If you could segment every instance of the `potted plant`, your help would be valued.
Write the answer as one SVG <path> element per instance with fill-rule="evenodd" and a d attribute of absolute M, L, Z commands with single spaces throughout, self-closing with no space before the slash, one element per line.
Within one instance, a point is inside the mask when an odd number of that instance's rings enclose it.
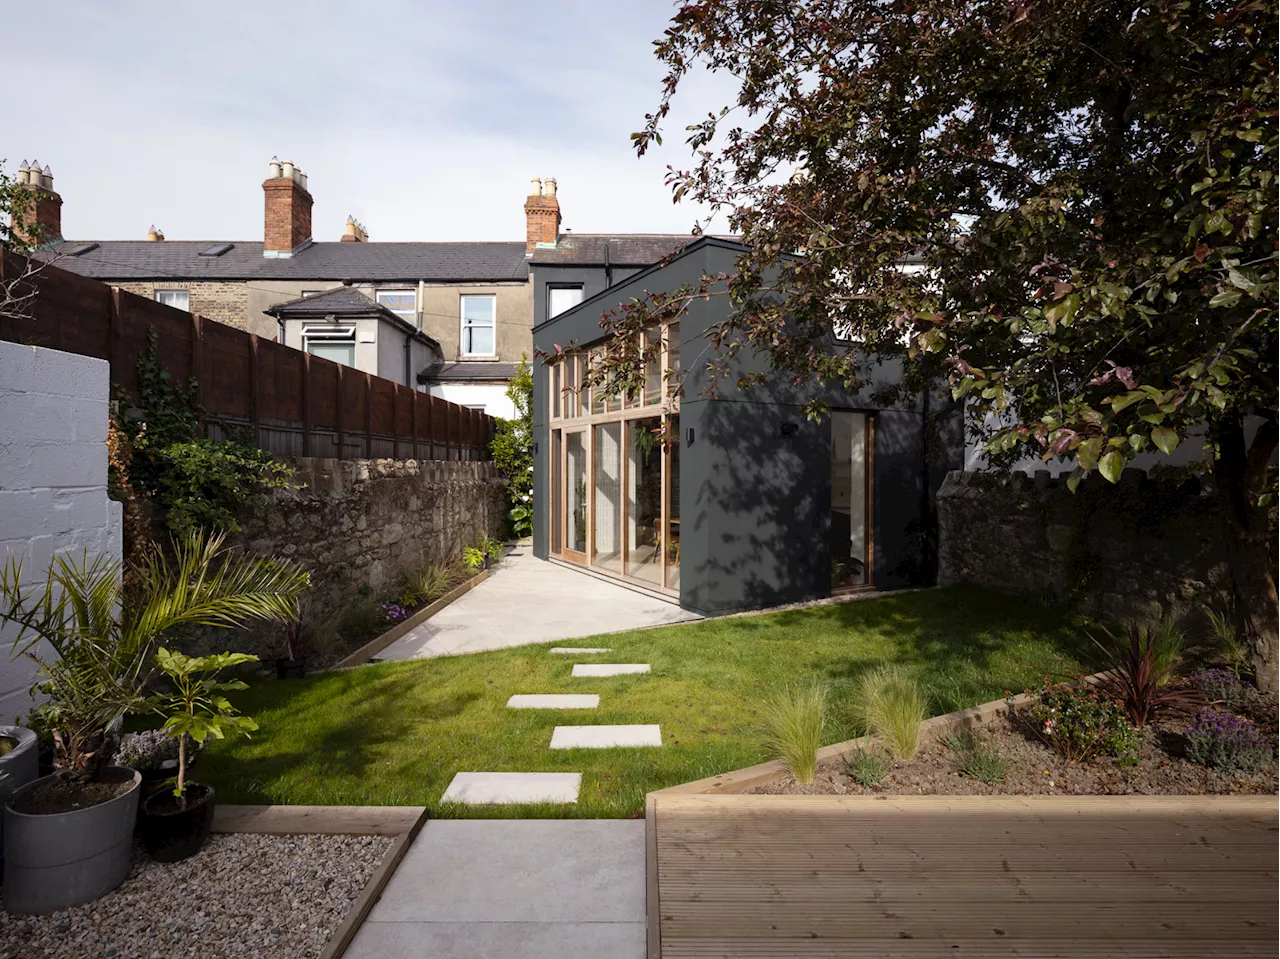
<path fill-rule="evenodd" d="M 14 648 L 37 662 L 41 676 L 36 688 L 49 700 L 45 711 L 55 747 L 55 773 L 19 788 L 3 807 L 7 873 L 3 891 L 5 909 L 12 913 L 46 913 L 86 903 L 111 890 L 128 876 L 141 775 L 131 768 L 113 765 L 115 729 L 126 712 L 143 706 L 156 641 L 169 630 L 184 626 L 233 627 L 255 619 L 282 620 L 290 617 L 298 594 L 308 583 L 308 575 L 295 565 L 268 558 L 234 556 L 222 546 L 223 536 L 194 533 L 174 544 L 169 557 L 153 546 L 130 572 L 128 588 L 121 563 L 105 558 L 76 560 L 60 555 L 51 562 L 45 583 L 32 591 L 22 586 L 21 563 L 9 559 L 0 573 L 0 618 L 20 627 Z"/>
<path fill-rule="evenodd" d="M 156 654 L 156 664 L 172 683 L 172 689 L 150 700 L 152 709 L 167 717 L 162 730 L 177 741 L 178 754 L 175 789 L 159 789 L 142 803 L 142 839 L 151 857 L 161 862 L 176 862 L 200 852 L 209 836 L 214 814 L 214 789 L 207 784 L 187 781 L 188 740 L 201 746 L 210 735 L 221 740 L 229 733 L 247 734 L 258 727 L 252 719 L 240 715 L 222 693 L 248 688 L 239 680 L 219 681 L 218 676 L 223 670 L 259 659 L 253 655 L 227 652 L 203 657 L 192 657 L 161 647 Z"/>

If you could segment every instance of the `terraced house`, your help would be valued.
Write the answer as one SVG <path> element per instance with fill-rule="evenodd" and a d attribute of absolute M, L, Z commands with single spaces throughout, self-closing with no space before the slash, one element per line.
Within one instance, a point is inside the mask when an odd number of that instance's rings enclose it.
<path fill-rule="evenodd" d="M 35 213 L 58 266 L 242 329 L 501 417 L 515 412 L 504 391 L 522 355 L 532 353 L 533 304 L 525 242 L 371 242 L 364 228 L 349 217 L 343 232 L 330 242 L 313 237 L 312 199 L 306 175 L 295 164 L 272 159 L 265 182 L 263 236 L 254 240 L 168 240 L 153 225 L 145 240 L 72 240 L 61 237 L 61 197 L 55 192 L 51 173 L 24 162 L 18 176 L 41 194 Z M 302 301 L 325 296 L 313 305 Z"/>

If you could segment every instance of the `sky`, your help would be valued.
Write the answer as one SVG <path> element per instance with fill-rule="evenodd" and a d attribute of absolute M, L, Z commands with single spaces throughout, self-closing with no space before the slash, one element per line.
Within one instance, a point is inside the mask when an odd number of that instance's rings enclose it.
<path fill-rule="evenodd" d="M 728 76 L 697 76 L 664 125 L 664 146 L 638 160 L 628 138 L 658 104 L 664 70 L 651 51 L 675 10 L 670 0 L 549 0 L 536 4 L 487 0 L 411 2 L 111 2 L 83 0 L 58 4 L 60 25 L 40 43 L 6 43 L 7 74 L 24 96 L 8 98 L 0 134 L 0 159 L 11 176 L 24 159 L 52 168 L 67 239 L 143 239 L 153 223 L 171 240 L 260 240 L 263 226 L 262 184 L 273 156 L 293 161 L 309 176 L 315 240 L 339 240 L 348 214 L 363 222 L 373 241 L 523 240 L 523 203 L 533 176 L 557 178 L 564 228 L 579 232 L 688 232 L 701 212 L 687 203 L 672 205 L 665 167 L 689 165 L 683 127 L 722 104 L 734 89 Z"/>

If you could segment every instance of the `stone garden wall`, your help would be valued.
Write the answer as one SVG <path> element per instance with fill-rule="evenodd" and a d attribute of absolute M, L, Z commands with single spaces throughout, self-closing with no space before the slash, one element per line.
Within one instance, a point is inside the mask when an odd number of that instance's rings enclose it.
<path fill-rule="evenodd" d="M 1033 478 L 1019 472 L 1004 476 L 989 473 L 952 471 L 938 494 L 939 584 L 970 583 L 1020 595 L 1035 602 L 1072 606 L 1084 613 L 1118 619 L 1149 616 L 1163 611 L 1181 617 L 1191 614 L 1229 586 L 1223 526 L 1216 495 L 1208 477 L 1189 478 L 1180 470 L 1125 470 L 1116 486 L 1093 474 L 1072 495 L 1063 478 L 1040 472 Z"/>
<path fill-rule="evenodd" d="M 334 615 L 366 586 L 376 595 L 399 594 L 405 572 L 421 563 L 457 561 L 464 549 L 482 535 L 497 536 L 502 529 L 505 490 L 492 461 L 427 461 L 299 459 L 290 461 L 295 470 L 295 482 L 306 485 L 302 490 L 275 490 L 254 515 L 244 518 L 236 544 L 252 552 L 294 559 L 311 570 L 313 585 L 307 596 L 309 616 L 316 619 Z M 281 630 L 254 630 L 233 637 L 223 631 L 199 637 L 194 648 L 204 651 L 209 643 L 274 659 L 284 654 Z"/>

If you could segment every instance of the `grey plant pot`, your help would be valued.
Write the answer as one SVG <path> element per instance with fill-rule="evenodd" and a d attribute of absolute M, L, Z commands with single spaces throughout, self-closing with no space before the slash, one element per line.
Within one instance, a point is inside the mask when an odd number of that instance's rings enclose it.
<path fill-rule="evenodd" d="M 38 744 L 36 734 L 30 729 L 19 726 L 0 726 L 0 735 L 18 739 L 18 746 L 0 758 L 0 772 L 8 775 L 7 786 L 12 792 L 38 778 Z"/>
<path fill-rule="evenodd" d="M 131 871 L 132 839 L 136 819 L 141 775 L 128 767 L 109 767 L 106 774 L 133 785 L 125 794 L 95 806 L 71 812 L 39 815 L 18 813 L 7 803 L 4 810 L 5 856 L 4 909 L 13 914 L 44 914 L 91 902 L 120 885 Z M 46 780 L 39 779 L 16 792 L 10 803 Z"/>

